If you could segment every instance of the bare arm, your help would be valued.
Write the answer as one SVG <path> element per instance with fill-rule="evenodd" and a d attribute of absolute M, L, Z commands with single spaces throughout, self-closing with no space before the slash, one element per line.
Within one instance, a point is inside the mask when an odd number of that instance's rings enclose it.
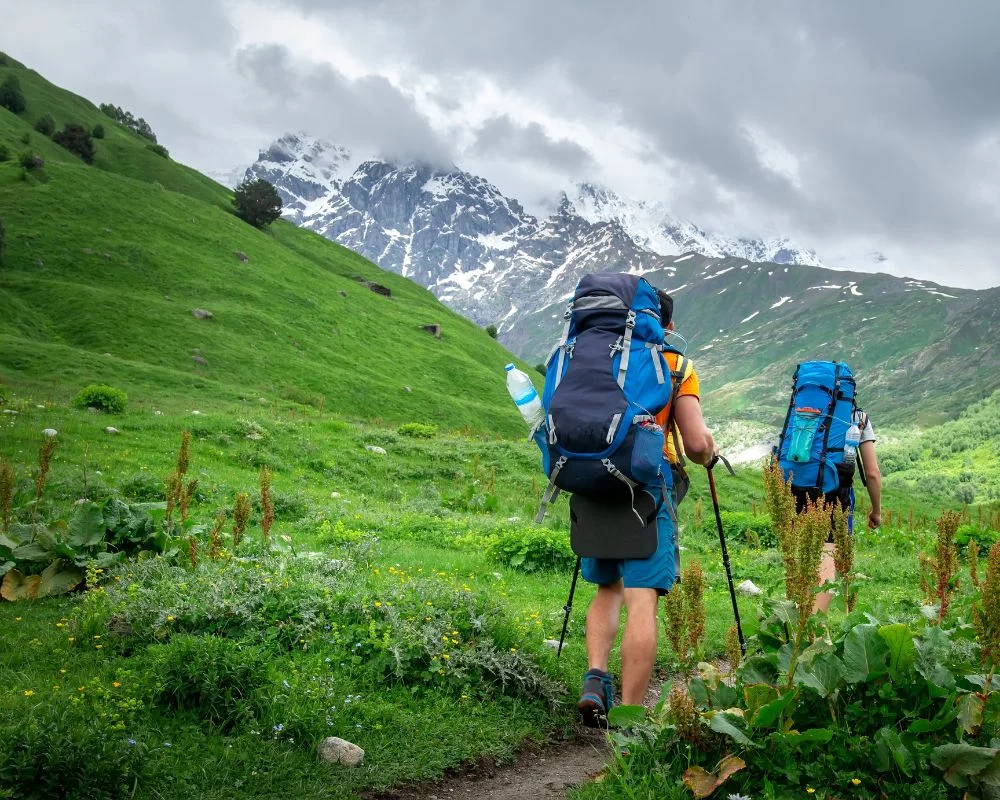
<path fill-rule="evenodd" d="M 863 464 L 868 493 L 871 503 L 871 509 L 868 519 L 869 528 L 878 528 L 881 522 L 881 474 L 879 468 L 874 441 L 862 442 L 859 448 L 861 459 Z"/>
<path fill-rule="evenodd" d="M 706 466 L 710 463 L 716 452 L 716 446 L 713 438 L 704 421 L 699 400 L 695 395 L 684 395 L 677 398 L 674 413 L 674 419 L 683 442 L 686 457 L 696 463 Z"/>

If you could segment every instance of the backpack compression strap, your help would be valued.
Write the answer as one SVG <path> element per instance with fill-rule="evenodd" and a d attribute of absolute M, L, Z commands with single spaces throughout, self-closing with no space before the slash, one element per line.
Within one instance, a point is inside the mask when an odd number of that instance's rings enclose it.
<path fill-rule="evenodd" d="M 840 375 L 840 364 L 835 365 L 834 376 L 834 384 L 826 414 L 826 428 L 824 433 L 822 446 L 817 473 L 816 489 L 822 490 L 824 479 L 825 463 L 828 451 L 829 439 L 832 428 L 832 423 L 836 408 L 836 404 L 841 395 L 840 384 L 841 380 Z"/>

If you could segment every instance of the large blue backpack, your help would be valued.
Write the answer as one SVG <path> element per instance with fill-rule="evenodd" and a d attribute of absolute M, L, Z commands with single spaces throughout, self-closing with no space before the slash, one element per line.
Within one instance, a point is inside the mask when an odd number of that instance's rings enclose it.
<path fill-rule="evenodd" d="M 536 438 L 542 450 L 544 471 L 551 480 L 538 516 L 560 489 L 606 503 L 635 499 L 635 491 L 656 480 L 665 490 L 671 483 L 670 471 L 662 469 L 663 431 L 655 422 L 655 415 L 667 405 L 672 393 L 672 374 L 663 356 L 665 332 L 661 322 L 659 298 L 654 287 L 641 277 L 624 273 L 594 273 L 581 278 L 566 312 L 564 333 L 548 360 L 542 403 L 546 414 Z"/>
<path fill-rule="evenodd" d="M 815 494 L 831 494 L 850 487 L 855 468 L 844 464 L 846 435 L 852 423 L 856 409 L 855 379 L 850 367 L 845 362 L 807 361 L 799 364 L 793 378 L 791 399 L 775 454 L 787 480 L 791 479 L 793 490 Z"/>

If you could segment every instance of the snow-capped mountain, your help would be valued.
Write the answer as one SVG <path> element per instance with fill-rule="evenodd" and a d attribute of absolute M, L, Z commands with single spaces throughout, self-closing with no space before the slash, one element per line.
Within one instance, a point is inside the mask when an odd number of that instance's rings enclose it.
<path fill-rule="evenodd" d="M 730 240 L 669 217 L 661 204 L 629 203 L 603 188 L 579 187 L 571 196 L 563 195 L 554 214 L 538 219 L 486 180 L 455 168 L 361 159 L 345 149 L 301 134 L 284 136 L 264 151 L 246 174 L 272 181 L 285 201 L 285 216 L 369 258 L 382 268 L 411 278 L 452 308 L 481 325 L 496 324 L 502 344 L 532 363 L 545 358 L 562 327 L 563 310 L 580 276 L 593 271 L 620 271 L 644 275 L 677 298 L 675 317 L 694 357 L 705 361 L 698 367 L 706 390 L 717 394 L 718 408 L 752 394 L 756 407 L 777 408 L 787 400 L 787 381 L 797 359 L 844 358 L 862 371 L 883 420 L 906 406 L 897 402 L 901 385 L 919 392 L 926 414 L 939 413 L 944 394 L 920 377 L 908 378 L 914 364 L 934 361 L 960 391 L 981 392 L 978 375 L 1000 375 L 995 333 L 1000 315 L 1000 290 L 975 292 L 878 273 L 835 271 L 818 265 L 815 255 L 786 240 Z"/>
<path fill-rule="evenodd" d="M 642 246 L 662 255 L 675 255 L 693 251 L 712 258 L 731 256 L 751 261 L 816 266 L 824 266 L 816 254 L 785 237 L 774 239 L 758 239 L 734 238 L 707 232 L 690 221 L 676 219 L 662 202 L 651 203 L 623 198 L 609 188 L 589 183 L 579 183 L 574 188 L 572 196 L 574 205 L 580 214 L 590 222 L 616 221 Z"/>
<path fill-rule="evenodd" d="M 414 279 L 459 312 L 481 324 L 496 323 L 502 332 L 511 330 L 522 313 L 567 294 L 583 274 L 600 269 L 646 272 L 663 267 L 663 257 L 637 244 L 617 221 L 587 221 L 564 195 L 554 215 L 539 220 L 489 182 L 456 168 L 443 169 L 425 164 L 398 165 L 379 160 L 359 161 L 344 149 L 302 134 L 287 134 L 270 146 L 246 173 L 273 183 L 283 199 L 285 217 L 364 255 L 384 268 Z"/>

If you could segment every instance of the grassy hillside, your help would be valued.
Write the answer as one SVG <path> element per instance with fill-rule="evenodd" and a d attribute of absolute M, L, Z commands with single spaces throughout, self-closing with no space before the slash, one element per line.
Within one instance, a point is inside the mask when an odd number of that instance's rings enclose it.
<path fill-rule="evenodd" d="M 205 177 L 146 149 L 146 141 L 113 122 L 87 101 L 55 87 L 30 70 L 11 64 L 0 68 L 0 79 L 17 74 L 29 105 L 20 117 L 0 108 L 0 142 L 14 157 L 0 165 L 0 217 L 5 225 L 7 244 L 0 280 L 0 381 L 66 398 L 93 380 L 121 386 L 135 401 L 188 410 L 206 402 L 256 403 L 285 398 L 340 413 L 397 422 L 426 421 L 450 427 L 515 434 L 521 430 L 504 391 L 503 366 L 511 356 L 476 326 L 444 308 L 427 291 L 318 236 L 280 221 L 262 233 L 231 214 L 229 192 Z M 63 123 L 102 124 L 108 135 L 95 141 L 96 161 L 91 167 L 31 128 L 44 112 Z M 43 168 L 25 173 L 15 159 L 28 149 L 46 160 Z M 358 278 L 389 287 L 391 299 L 367 290 Z M 441 324 L 441 339 L 421 330 L 427 324 Z M 212 311 L 213 320 L 195 319 L 194 308 Z"/>

